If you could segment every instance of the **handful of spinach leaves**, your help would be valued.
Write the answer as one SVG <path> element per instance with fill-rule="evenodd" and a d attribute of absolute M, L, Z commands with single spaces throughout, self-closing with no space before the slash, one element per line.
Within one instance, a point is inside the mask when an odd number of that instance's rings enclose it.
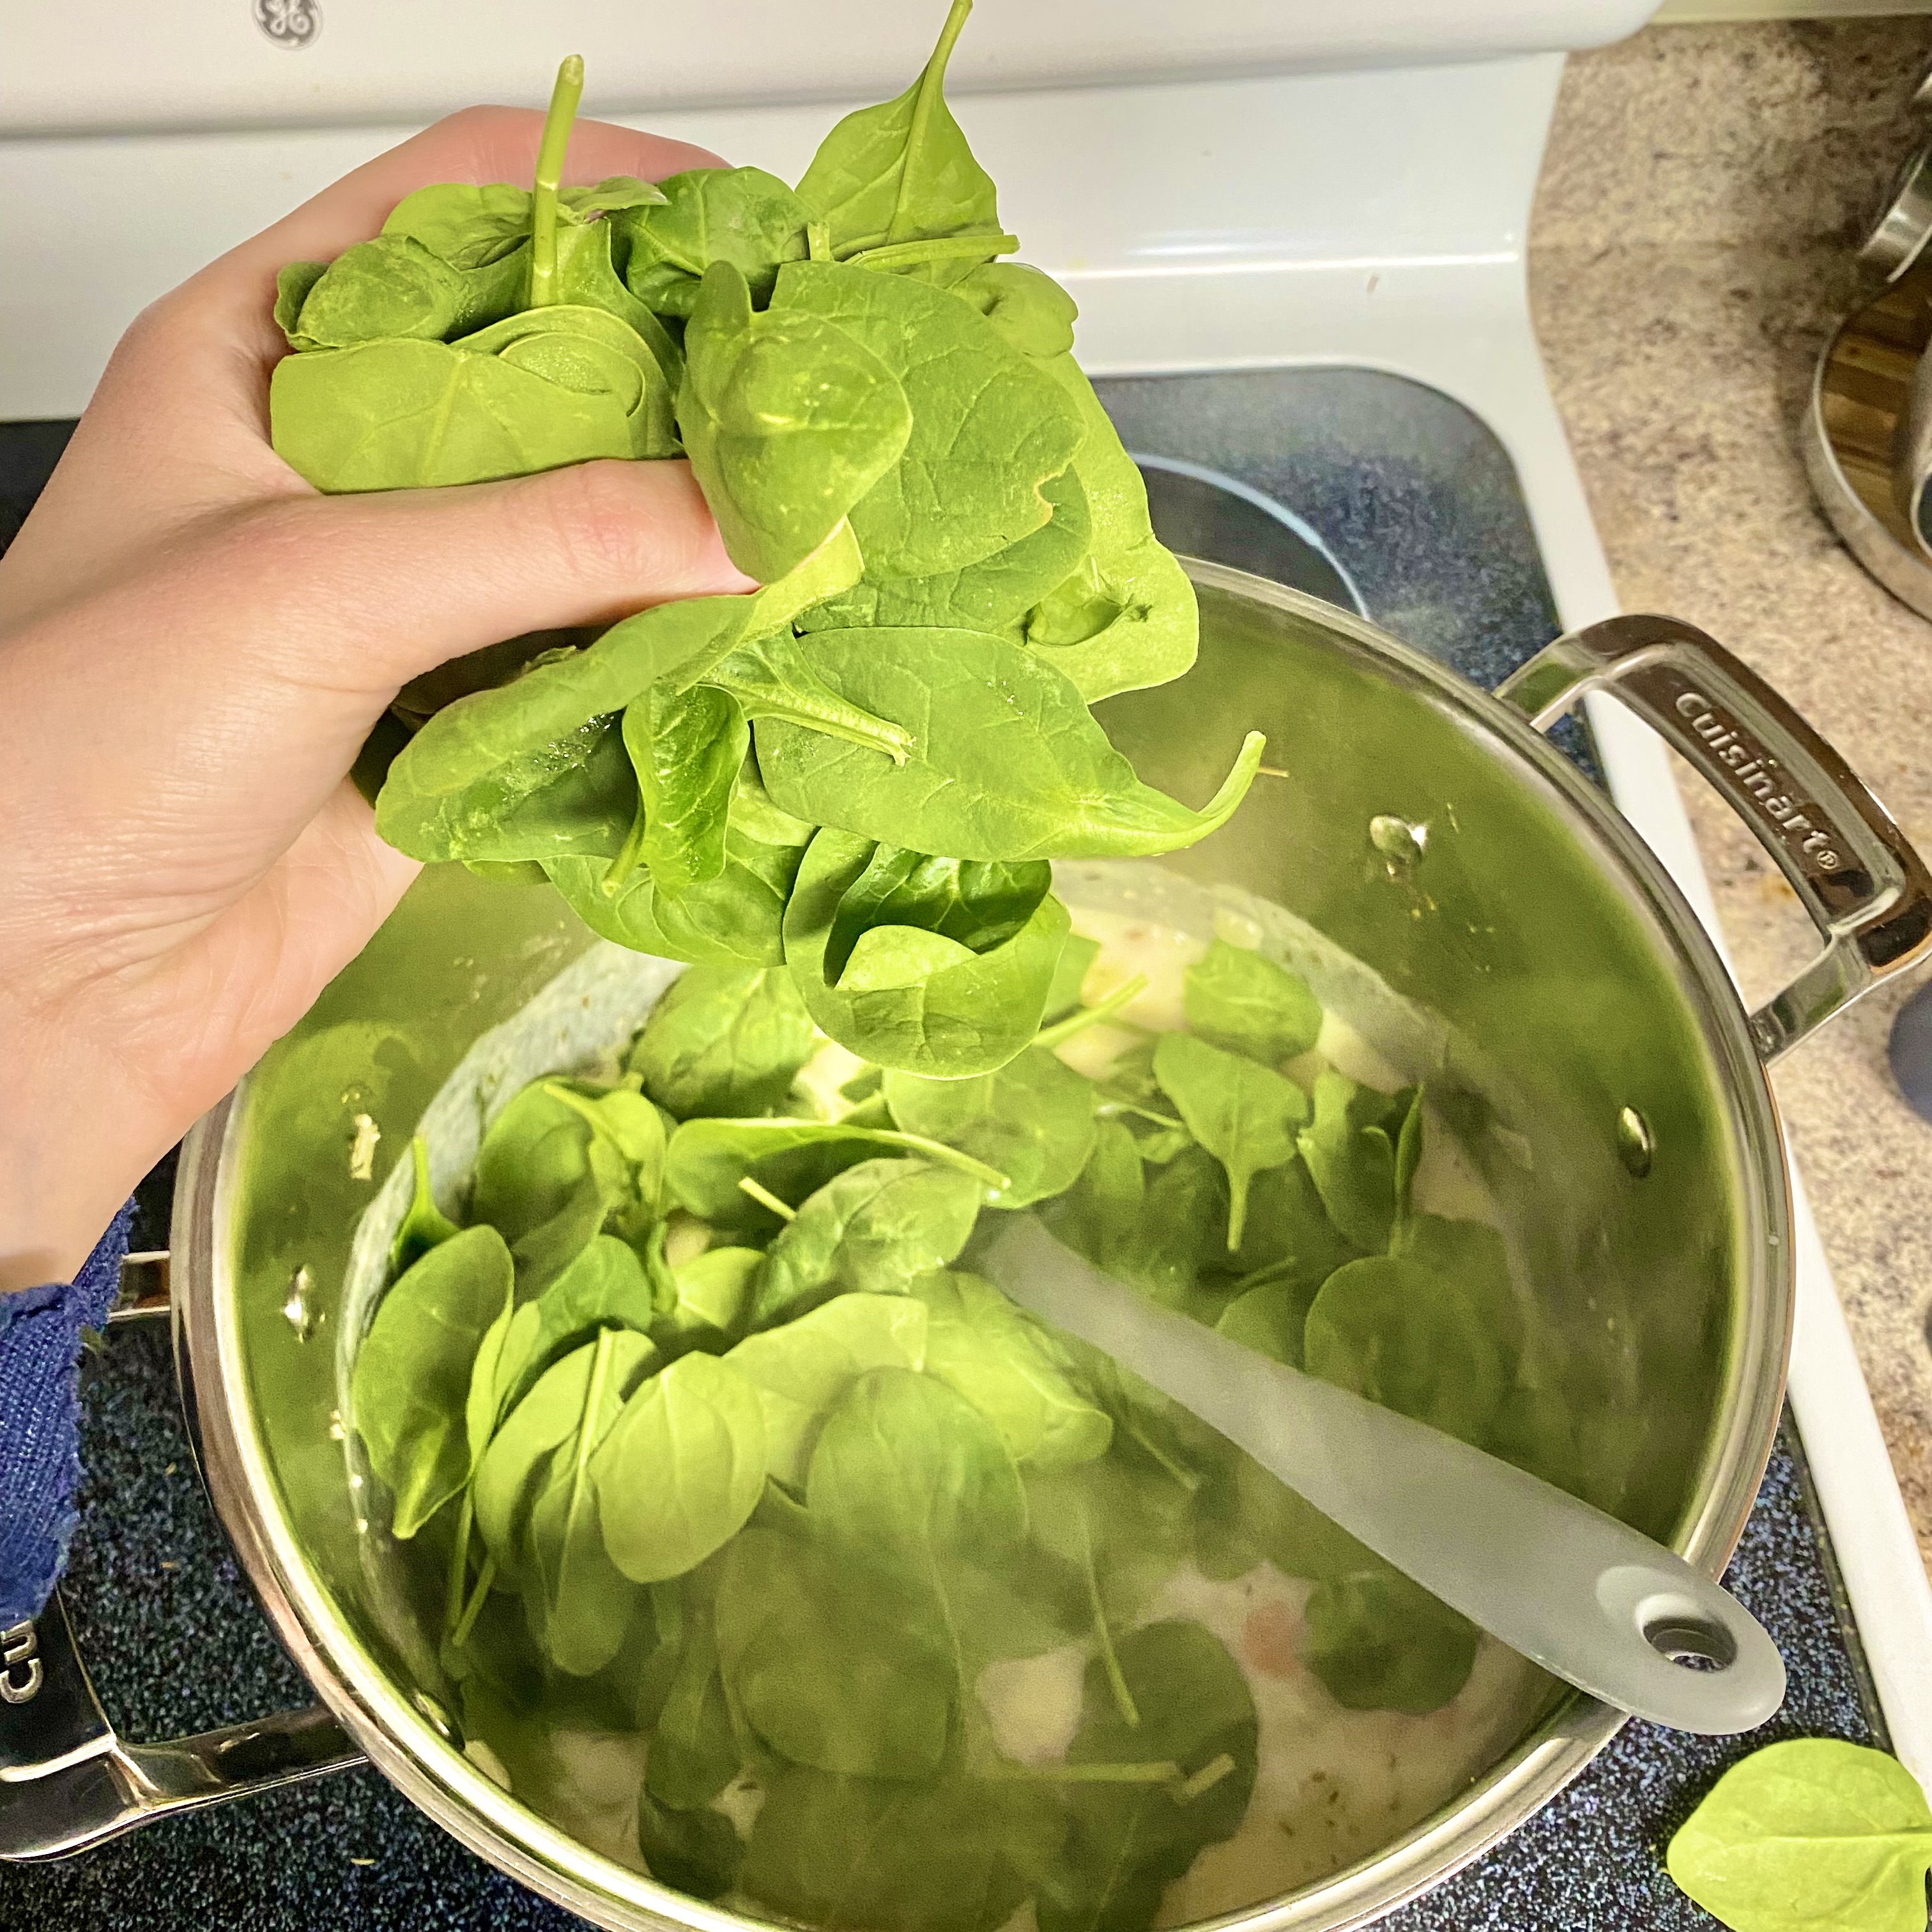
<path fill-rule="evenodd" d="M 1312 1058 L 1323 1017 L 1305 983 L 1263 956 L 1217 941 L 1186 976 L 1187 1031 L 1143 1036 L 1119 1017 L 1138 980 L 1085 1004 L 1080 971 L 1061 976 L 1052 1023 L 990 1072 L 948 1081 L 868 1065 L 829 1095 L 824 1034 L 792 974 L 777 967 L 693 967 L 674 983 L 606 1078 L 546 1077 L 517 1092 L 488 1122 L 464 1204 L 433 1200 L 420 1143 L 386 1291 L 355 1360 L 351 1419 L 428 1613 L 468 1738 L 493 1752 L 520 1798 L 546 1808 L 546 1733 L 572 1724 L 647 1737 L 638 1850 L 653 1874 L 700 1897 L 739 1892 L 780 1916 L 869 1932 L 991 1932 L 1028 1898 L 1052 1932 L 1140 1932 L 1202 1849 L 1240 1828 L 1256 1780 L 1257 1715 L 1242 1668 L 1202 1624 L 1162 1618 L 1156 1595 L 1184 1564 L 1232 1579 L 1265 1560 L 1312 1584 L 1300 1660 L 1345 1706 L 1423 1714 L 1457 1694 L 1476 1654 L 1474 1629 L 1312 1511 L 1198 1420 L 1094 1352 L 1045 1328 L 970 1270 L 981 1216 L 1028 1211 L 1138 1288 L 1258 1348 L 1496 1447 L 1506 1444 L 1523 1378 L 1522 1332 L 1500 1238 L 1485 1226 L 1420 1214 L 1409 1198 L 1423 1132 L 1420 1091 L 1380 1094 Z M 1019 1761 L 979 1694 L 986 1666 L 1075 1644 L 1088 1656 L 1078 1730 L 1059 1760 Z M 1054 1049 L 1108 1024 L 1124 1045 L 1093 1078 Z M 1552 1474 L 1560 1447 L 1518 1421 L 1513 1452 Z M 1561 1402 L 1544 1404 L 1546 1432 L 1568 1428 Z"/>
<path fill-rule="evenodd" d="M 411 856 L 550 883 L 602 935 L 696 964 L 785 968 L 818 1026 L 866 1058 L 922 1076 L 970 1077 L 1010 1060 L 1038 1026 L 1067 928 L 1045 861 L 1174 850 L 1222 824 L 1245 795 L 1262 750 L 1251 733 L 1217 795 L 1198 812 L 1141 784 L 1088 710 L 1102 696 L 1174 679 L 1193 662 L 1197 617 L 1188 578 L 1154 536 L 1140 477 L 1071 355 L 1072 302 L 1044 274 L 1004 260 L 1018 247 L 944 97 L 944 71 L 971 0 L 954 0 L 934 55 L 905 94 L 840 121 L 794 190 L 754 167 L 559 186 L 583 71 L 573 56 L 560 74 L 531 188 L 442 184 L 410 195 L 372 241 L 281 272 L 275 312 L 292 347 L 271 385 L 274 446 L 319 490 L 341 491 L 466 483 L 598 458 L 688 458 L 734 560 L 763 590 L 650 609 L 592 636 L 512 640 L 407 687 L 358 764 L 384 837 Z"/>

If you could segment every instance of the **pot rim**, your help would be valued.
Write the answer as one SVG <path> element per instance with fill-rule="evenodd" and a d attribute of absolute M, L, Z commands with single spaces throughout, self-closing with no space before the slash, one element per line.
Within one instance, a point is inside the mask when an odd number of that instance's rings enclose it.
<path fill-rule="evenodd" d="M 233 1226 L 247 1077 L 187 1137 L 171 1230 L 179 1328 L 197 1415 L 203 1471 L 220 1519 L 278 1636 L 335 1716 L 387 1778 L 459 1841 L 530 1887 L 598 1924 L 678 1932 L 734 1932 L 781 1924 L 688 1898 L 595 1851 L 521 1805 L 455 1747 L 429 1700 L 410 1696 L 377 1664 L 296 1544 L 250 1405 L 229 1397 L 245 1388 L 229 1246 L 218 1233 Z M 1502 744 L 1581 833 L 1618 866 L 1623 884 L 1674 945 L 1680 976 L 1732 1099 L 1742 1161 L 1759 1180 L 1739 1201 L 1742 1288 L 1731 1322 L 1727 1372 L 1694 1500 L 1672 1546 L 1711 1576 L 1720 1576 L 1748 1519 L 1776 1437 L 1795 1312 L 1789 1170 L 1776 1106 L 1732 982 L 1700 921 L 1664 866 L 1599 788 L 1516 711 L 1448 667 L 1338 606 L 1228 566 L 1182 557 L 1196 584 L 1272 608 L 1319 627 L 1355 656 Z M 1562 1791 L 1623 1726 L 1624 1714 L 1573 1693 L 1490 1770 L 1391 1844 L 1289 1896 L 1196 1923 L 1191 1932 L 1345 1932 L 1381 1918 L 1481 1856 Z"/>

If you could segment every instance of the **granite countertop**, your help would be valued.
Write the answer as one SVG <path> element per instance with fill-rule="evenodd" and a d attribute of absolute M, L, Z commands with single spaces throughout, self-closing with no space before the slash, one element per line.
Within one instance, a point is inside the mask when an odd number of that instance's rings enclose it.
<path fill-rule="evenodd" d="M 1654 28 L 1568 64 L 1529 238 L 1532 302 L 1550 376 L 1624 607 L 1669 612 L 1703 627 L 1763 674 L 1848 758 L 1922 851 L 1932 852 L 1932 625 L 1891 597 L 1841 548 L 1810 494 L 1796 442 L 1815 358 L 1835 320 L 1860 300 L 1852 255 L 1896 165 L 1926 136 L 1905 105 L 1932 49 L 1932 22 L 1922 19 Z M 1924 1553 L 1932 1562 L 1932 1132 L 1904 1104 L 1886 1066 L 1887 1031 L 1916 980 L 1876 993 L 1778 1067 L 1773 1083 Z M 1790 889 L 1740 821 L 1681 763 L 1678 770 L 1745 994 L 1755 1004 L 1788 978 L 1816 943 Z"/>

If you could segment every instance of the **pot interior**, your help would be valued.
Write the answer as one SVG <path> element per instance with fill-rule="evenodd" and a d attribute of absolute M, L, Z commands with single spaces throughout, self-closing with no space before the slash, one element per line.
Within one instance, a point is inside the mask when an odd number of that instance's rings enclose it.
<path fill-rule="evenodd" d="M 1299 970 L 1394 1076 L 1429 1083 L 1432 1128 L 1453 1143 L 1508 1234 L 1518 1288 L 1533 1306 L 1540 1400 L 1561 1417 L 1576 1492 L 1715 1568 L 1742 1526 L 1774 1426 L 1786 1324 L 1781 1171 L 1764 1088 L 1720 970 L 1653 862 L 1547 747 L 1456 679 L 1315 601 L 1203 566 L 1202 662 L 1185 680 L 1102 706 L 1108 730 L 1148 782 L 1188 800 L 1209 794 L 1245 728 L 1268 732 L 1269 772 L 1227 828 L 1159 868 L 1060 867 L 1057 886 L 1099 938 L 1155 927 L 1256 944 Z M 370 1301 L 351 1250 L 364 1216 L 364 1266 L 398 1214 L 410 1134 L 466 1052 L 568 972 L 571 988 L 612 985 L 596 941 L 546 887 L 511 889 L 446 866 L 427 871 L 371 945 L 247 1082 L 229 1122 L 212 1252 L 224 1358 L 197 1380 L 201 1402 L 239 1407 L 246 1485 L 283 1558 L 258 1584 L 292 1598 L 322 1676 L 343 1684 L 414 1773 L 407 1786 L 478 1847 L 608 1923 L 728 1922 L 627 1873 L 622 1794 L 605 1817 L 590 1801 L 541 1832 L 460 1757 L 459 1702 L 437 1660 L 433 1578 L 394 1558 L 376 1499 L 351 1492 L 356 1444 L 343 1417 L 345 1372 Z M 1443 1874 L 1558 1789 L 1615 1726 L 1504 1653 L 1448 1748 L 1432 1720 L 1387 1718 L 1375 1744 L 1414 1770 L 1384 1784 L 1382 1808 L 1281 1864 L 1169 1895 L 1166 1923 L 1247 1909 L 1257 1924 L 1342 1924 Z M 636 1778 L 620 1751 L 589 1777 Z M 610 970 L 640 989 L 658 981 L 620 961 Z M 545 1067 L 587 1064 L 580 1042 Z"/>

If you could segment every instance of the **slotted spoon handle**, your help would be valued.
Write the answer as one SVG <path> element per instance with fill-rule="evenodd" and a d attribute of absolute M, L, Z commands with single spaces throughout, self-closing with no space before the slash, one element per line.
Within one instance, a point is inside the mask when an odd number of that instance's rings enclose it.
<path fill-rule="evenodd" d="M 1718 1582 L 1634 1529 L 1519 1468 L 1427 1426 L 1262 1356 L 1107 1279 L 1060 1245 L 1029 1216 L 1016 1216 L 978 1258 L 978 1265 L 1022 1307 L 1107 1354 L 1204 1420 L 1370 1548 L 1486 1631 L 1556 1676 L 1610 1705 L 1675 1729 L 1714 1736 L 1748 1730 L 1774 1715 L 1785 1695 L 1784 1664 L 1763 1628 Z"/>

